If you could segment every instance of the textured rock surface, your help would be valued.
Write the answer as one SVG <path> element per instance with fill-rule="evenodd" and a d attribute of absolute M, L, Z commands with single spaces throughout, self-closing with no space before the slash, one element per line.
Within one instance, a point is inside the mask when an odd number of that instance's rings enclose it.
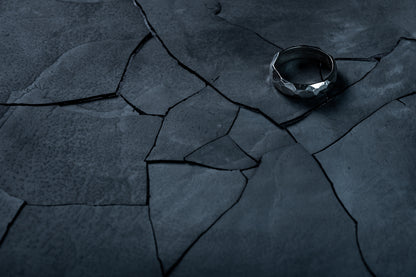
<path fill-rule="evenodd" d="M 227 135 L 205 145 L 198 149 L 194 152 L 189 155 L 185 158 L 186 160 L 206 165 L 212 167 L 226 169 L 244 169 L 252 167 L 257 164 L 256 160 L 247 155 L 231 138 Z"/>
<path fill-rule="evenodd" d="M 0 189 L 0 243 L 3 239 L 3 237 L 7 231 L 9 226 L 12 222 L 15 217 L 23 204 L 23 201 L 17 198 L 13 197 L 12 197 Z"/>
<path fill-rule="evenodd" d="M 320 150 L 336 140 L 382 105 L 416 90 L 416 85 L 413 77 L 413 73 L 416 69 L 415 63 L 416 59 L 416 41 L 402 40 L 392 53 L 382 59 L 378 65 L 365 79 L 348 89 L 342 94 L 326 105 L 315 111 L 307 118 L 288 128 L 300 143 L 301 143 L 312 153 Z"/>
<path fill-rule="evenodd" d="M 319 104 L 322 100 L 308 101 L 299 101 L 286 97 L 275 91 L 268 81 L 269 65 L 273 56 L 279 48 L 261 39 L 254 33 L 227 23 L 214 15 L 207 8 L 210 4 L 203 1 L 177 1 L 173 3 L 168 0 L 139 1 L 145 11 L 149 21 L 155 29 L 157 33 L 172 53 L 183 63 L 200 74 L 207 80 L 211 82 L 224 94 L 231 99 L 248 106 L 258 108 L 279 123 L 288 121 L 302 115 L 313 107 Z M 368 62 L 340 62 L 339 71 L 345 82 L 348 78 L 348 72 L 353 71 L 348 67 L 353 66 L 355 72 L 362 72 L 363 76 L 369 69 Z M 350 83 L 357 81 L 352 79 Z M 344 65 L 348 69 L 343 69 Z M 345 87 L 345 83 L 340 87 Z"/>
<path fill-rule="evenodd" d="M 213 0 L 64 0 L 22 1 L 0 0 L 0 276 L 316 276 L 413 276 L 415 271 L 415 188 L 415 106 L 416 2 L 412 0 L 329 1 Z M 320 99 L 301 100 L 283 96 L 270 85 L 269 64 L 277 51 L 293 44 L 317 45 L 335 56 L 338 68 L 338 78 L 333 90 Z M 321 64 L 302 61 L 287 63 L 287 76 L 294 80 L 321 80 L 326 73 Z"/>
<path fill-rule="evenodd" d="M 119 92 L 130 102 L 135 106 L 147 113 L 164 115 L 170 107 L 203 88 L 205 84 L 195 76 L 181 67 L 171 58 L 163 47 L 155 38 L 146 43 L 143 47 L 133 59 L 127 71 Z"/>
<path fill-rule="evenodd" d="M 276 126 L 261 115 L 242 108 L 229 134 L 232 139 L 243 149 L 250 155 L 257 159 L 259 159 L 266 153 L 275 149 L 295 143 L 288 133 Z"/>
<path fill-rule="evenodd" d="M 237 112 L 239 106 L 234 105 L 210 88 L 207 88 L 174 107 L 168 114 L 165 119 L 157 139 L 156 144 L 147 160 L 182 160 L 189 153 L 212 140 L 225 134 L 230 127 Z"/>
<path fill-rule="evenodd" d="M 369 276 L 361 260 L 355 241 L 353 221 L 347 216 L 333 194 L 331 186 L 312 157 L 299 144 L 265 154 L 255 176 L 249 182 L 243 196 L 237 205 L 232 209 L 213 226 L 188 253 L 173 272 L 173 276 L 239 276 L 244 275 L 277 276 Z"/>
<path fill-rule="evenodd" d="M 11 194 L 25 200 L 29 203 L 54 204 L 79 203 L 109 204 L 113 203 L 142 204 L 146 202 L 146 174 L 144 158 L 151 147 L 161 122 L 159 118 L 151 116 L 143 116 L 136 113 L 120 99 L 108 100 L 113 104 L 106 108 L 96 102 L 84 105 L 63 107 L 18 107 L 8 112 L 8 117 L 0 129 L 0 187 Z"/>
<path fill-rule="evenodd" d="M 273 42 L 282 47 L 303 44 L 316 45 L 332 53 L 337 57 L 366 57 L 390 50 L 401 36 L 416 36 L 416 20 L 414 16 L 415 2 L 411 0 L 400 1 L 399 5 L 395 5 L 389 0 L 371 0 L 364 3 L 356 1 L 350 2 L 323 0 L 325 1 L 311 1 L 307 0 L 293 1 L 280 1 L 266 0 L 254 1 L 246 0 L 240 1 L 220 0 L 222 9 L 218 16 L 225 19 L 231 23 L 243 26 L 256 32 Z"/>
<path fill-rule="evenodd" d="M 52 207 L 40 207 L 26 206 L 23 210 L 14 224 L 10 233 L 0 249 L 0 276 L 113 276 L 117 275 L 128 276 L 161 276 L 160 268 L 156 258 L 151 228 L 148 219 L 147 207 L 100 207 L 78 206 Z"/>
<path fill-rule="evenodd" d="M 416 175 L 416 108 L 415 95 L 407 100 L 407 105 L 395 101 L 381 109 L 354 129 L 334 145 L 317 155 L 331 180 L 341 200 L 349 211 L 358 220 L 358 236 L 362 250 L 367 261 L 377 276 L 412 276 L 416 270 L 416 243 L 414 239 L 414 234 L 416 230 L 416 189 L 415 185 Z"/>
<path fill-rule="evenodd" d="M 150 204 L 151 214 L 159 249 L 159 254 L 163 262 L 166 271 L 177 261 L 187 248 L 205 231 L 212 225 L 217 218 L 235 202 L 241 193 L 245 184 L 245 180 L 241 173 L 237 171 L 228 172 L 180 164 L 159 164 L 161 165 L 150 165 Z"/>
<path fill-rule="evenodd" d="M 47 99 L 33 99 L 33 101 L 52 102 L 51 100 L 65 100 L 72 97 L 76 98 L 90 96 L 94 93 L 102 94 L 113 92 L 106 90 L 112 81 L 111 87 L 117 86 L 119 73 L 127 62 L 129 54 L 127 48 L 131 50 L 131 45 L 137 44 L 148 32 L 137 10 L 132 9 L 131 1 L 127 0 L 115 1 L 103 1 L 99 3 L 81 3 L 49 0 L 41 1 L 21 1 L 5 0 L 0 3 L 0 36 L 2 42 L 0 46 L 0 56 L 2 61 L 0 65 L 0 103 L 6 102 L 12 92 L 17 92 L 28 88 L 32 91 L 43 96 L 48 96 Z M 69 82 L 73 75 L 78 77 L 77 82 L 70 82 L 66 89 L 69 94 L 62 94 L 61 90 L 53 90 L 61 88 L 61 82 Z M 55 76 L 57 67 L 65 76 Z M 54 82 L 51 78 L 59 77 L 60 82 Z M 106 76 L 97 76 L 96 72 L 106 74 Z M 118 50 L 109 52 L 109 46 Z M 108 54 L 104 60 L 100 60 L 103 54 Z M 104 86 L 97 82 L 105 80 Z M 87 76 L 79 76 L 81 71 Z M 84 66 L 90 70 L 85 71 Z M 46 91 L 41 92 L 44 87 Z M 41 76 L 41 80 L 36 80 Z M 127 43 L 132 40 L 131 44 Z"/>

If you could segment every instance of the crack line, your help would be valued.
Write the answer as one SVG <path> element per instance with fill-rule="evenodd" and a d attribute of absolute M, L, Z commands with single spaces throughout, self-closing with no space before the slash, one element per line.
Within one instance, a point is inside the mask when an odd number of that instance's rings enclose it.
<path fill-rule="evenodd" d="M 3 243 L 7 235 L 12 227 L 12 226 L 17 219 L 21 212 L 24 208 L 26 206 L 26 202 L 23 202 L 12 219 L 8 224 L 6 230 L 4 234 L 0 239 L 0 250 L 1 248 Z"/>
<path fill-rule="evenodd" d="M 345 206 L 341 200 L 339 196 L 336 191 L 334 184 L 327 174 L 319 160 L 316 158 L 315 154 L 312 154 L 313 159 L 315 160 L 326 178 L 330 184 L 333 193 L 335 197 L 345 212 L 348 216 L 353 222 L 355 227 L 355 235 L 357 247 L 362 261 L 367 270 L 371 275 L 372 276 L 376 276 L 365 259 L 361 248 L 359 243 L 358 232 L 358 222 L 351 214 Z"/>
<path fill-rule="evenodd" d="M 312 154 L 315 155 L 323 151 L 324 151 L 339 141 L 344 137 L 349 134 L 352 130 L 364 121 L 370 117 L 384 107 L 389 104 L 402 98 L 416 94 L 416 91 L 415 91 L 413 92 L 412 92 L 394 99 L 382 105 L 372 112 L 356 123 L 343 134 L 335 140 L 320 150 L 319 150 Z"/>
<path fill-rule="evenodd" d="M 142 15 L 146 25 L 155 38 L 159 41 L 170 57 L 174 59 L 178 64 L 180 66 L 198 78 L 215 91 L 221 96 L 228 101 L 236 105 L 247 109 L 254 112 L 258 113 L 262 115 L 271 121 L 275 126 L 281 127 L 280 124 L 275 121 L 269 116 L 263 112 L 258 108 L 252 107 L 238 102 L 233 100 L 224 94 L 210 82 L 202 76 L 197 72 L 186 65 L 175 56 L 170 50 L 158 34 L 154 28 L 150 23 L 146 14 L 141 4 L 137 0 L 133 0 L 135 4 L 139 9 Z"/>
<path fill-rule="evenodd" d="M 164 276 L 169 276 L 180 263 L 186 255 L 191 249 L 208 231 L 225 215 L 235 206 L 238 204 L 241 199 L 242 198 L 247 186 L 248 182 L 248 178 L 243 174 L 241 170 L 239 170 L 240 174 L 242 175 L 245 180 L 244 186 L 243 187 L 239 195 L 234 203 L 228 208 L 219 215 L 203 232 L 199 234 L 197 238 L 193 241 L 181 255 L 175 263 L 166 271 L 166 275 Z"/>

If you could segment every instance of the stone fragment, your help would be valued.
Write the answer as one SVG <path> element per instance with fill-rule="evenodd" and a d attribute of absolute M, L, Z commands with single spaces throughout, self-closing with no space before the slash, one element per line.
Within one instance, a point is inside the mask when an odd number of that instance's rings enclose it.
<path fill-rule="evenodd" d="M 147 160 L 182 160 L 188 154 L 199 147 L 225 134 L 230 127 L 237 113 L 238 107 L 228 101 L 210 88 L 206 88 L 199 93 L 193 96 L 176 106 L 169 112 L 164 121 L 155 146 L 149 156 Z"/>
<path fill-rule="evenodd" d="M 370 276 L 361 260 L 355 239 L 355 226 L 335 197 L 330 184 L 313 158 L 298 144 L 268 153 L 264 156 L 255 176 L 250 180 L 240 201 L 217 222 L 191 249 L 173 272 L 173 276 L 339 276 Z"/>
<path fill-rule="evenodd" d="M 181 164 L 155 164 L 149 166 L 150 180 L 150 204 L 151 216 L 158 244 L 159 255 L 163 262 L 166 272 L 175 263 L 188 247 L 218 219 L 238 198 L 242 191 L 245 184 L 245 178 L 237 171 L 222 171 Z"/>
<path fill-rule="evenodd" d="M 119 80 L 120 73 L 127 62 L 130 52 L 145 35 L 149 32 L 140 15 L 130 0 L 106 1 L 99 3 L 78 3 L 52 0 L 38 1 L 22 0 L 24 1 L 2 0 L 0 12 L 0 35 L 1 39 L 0 50 L 0 103 L 13 102 L 9 99 L 10 93 L 15 92 L 14 99 L 20 96 L 19 91 L 31 91 L 43 98 L 25 99 L 31 103 L 42 103 L 90 96 L 94 93 L 103 94 L 112 92 Z M 7 109 L 0 106 L 0 117 Z M 68 94 L 64 94 L 59 88 L 63 89 Z M 44 89 L 49 89 L 40 93 Z"/>
<path fill-rule="evenodd" d="M 160 266 L 157 261 L 151 227 L 148 218 L 147 207 L 125 207 L 120 206 L 102 207 L 79 206 L 41 207 L 25 206 L 0 249 L 0 276 L 161 276 Z"/>
<path fill-rule="evenodd" d="M 327 104 L 315 111 L 307 118 L 294 125 L 290 126 L 289 129 L 299 142 L 304 145 L 306 149 L 312 153 L 316 152 L 331 144 L 343 135 L 350 129 L 383 105 L 395 99 L 408 94 L 416 90 L 413 74 L 416 69 L 416 42 L 406 40 L 402 40 L 393 52 L 383 58 L 376 68 L 362 81 L 349 88 L 342 94 L 337 97 Z"/>
<path fill-rule="evenodd" d="M 130 102 L 135 106 L 147 113 L 164 115 L 170 107 L 185 98 L 202 89 L 205 85 L 202 81 L 195 76 L 178 65 L 176 61 L 168 55 L 166 51 L 155 38 L 146 43 L 133 59 L 126 73 L 120 88 L 120 93 Z"/>
<path fill-rule="evenodd" d="M 28 107 L 15 107 L 8 112 L 0 130 L 0 188 L 32 204 L 57 204 L 78 203 L 101 204 L 144 204 L 146 200 L 146 166 L 144 159 L 151 147 L 161 123 L 161 119 L 157 117 L 139 115 L 120 98 L 110 100 L 100 101 L 76 106 Z"/>
<path fill-rule="evenodd" d="M 216 168 L 227 169 L 244 169 L 252 167 L 257 164 L 256 160 L 255 160 L 242 151 L 238 145 L 227 135 L 218 139 L 217 139 L 210 143 L 205 145 L 193 152 L 185 158 L 186 160 Z"/>
<path fill-rule="evenodd" d="M 280 147 L 287 146 L 294 143 L 294 141 L 289 135 L 289 134 L 282 129 L 276 126 L 260 114 L 252 112 L 246 109 L 242 108 L 230 132 L 229 136 L 243 149 L 250 155 L 257 159 L 259 159 L 266 153 Z"/>
<path fill-rule="evenodd" d="M 369 265 L 377 276 L 412 276 L 416 270 L 416 243 L 414 236 L 416 229 L 416 183 L 416 102 L 409 103 L 416 98 L 412 97 L 403 98 L 407 105 L 395 101 L 384 107 L 354 128 L 344 137 L 332 146 L 317 155 L 329 177 L 333 181 L 336 192 L 347 209 L 358 222 L 358 238 L 364 257 Z"/>

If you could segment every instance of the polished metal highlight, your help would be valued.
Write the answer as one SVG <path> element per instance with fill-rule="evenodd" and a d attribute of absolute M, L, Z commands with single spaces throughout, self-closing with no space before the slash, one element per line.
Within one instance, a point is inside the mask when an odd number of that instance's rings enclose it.
<path fill-rule="evenodd" d="M 331 89 L 335 82 L 337 77 L 337 67 L 334 58 L 317 47 L 302 45 L 287 48 L 279 52 L 274 56 L 270 66 L 271 79 L 274 86 L 282 93 L 289 96 L 304 98 L 309 98 L 318 97 L 325 94 Z M 280 66 L 292 60 L 296 60 L 297 59 L 304 59 L 314 61 L 318 61 L 329 68 L 330 72 L 322 81 L 310 84 L 303 84 L 293 83 L 285 79 L 283 72 L 279 71 Z"/>

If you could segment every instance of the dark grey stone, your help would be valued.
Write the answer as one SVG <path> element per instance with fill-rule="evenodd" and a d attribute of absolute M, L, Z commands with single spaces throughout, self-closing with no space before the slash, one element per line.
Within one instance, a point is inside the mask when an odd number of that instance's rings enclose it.
<path fill-rule="evenodd" d="M 413 276 L 416 271 L 416 242 L 415 238 L 416 228 L 416 189 L 415 185 L 416 175 L 416 103 L 404 105 L 398 101 L 394 101 L 383 108 L 357 126 L 343 138 L 331 147 L 317 155 L 329 177 L 333 182 L 338 195 L 345 206 L 358 222 L 358 237 L 365 259 L 377 276 Z"/>
<path fill-rule="evenodd" d="M 74 3 L 54 0 L 36 1 L 25 0 L 21 1 L 5 0 L 0 3 L 0 37 L 2 42 L 0 46 L 0 103 L 6 102 L 12 92 L 33 90 L 52 89 L 44 92 L 49 97 L 35 100 L 44 102 L 90 96 L 94 93 L 102 94 L 111 92 L 109 83 L 114 82 L 111 87 L 117 86 L 119 73 L 127 62 L 130 48 L 148 33 L 140 15 L 130 0 L 110 1 L 102 1 L 102 3 Z M 51 70 L 59 69 L 60 74 L 65 76 L 57 76 Z M 62 94 L 57 88 L 63 88 L 69 95 Z M 69 82 L 73 76 L 77 77 L 76 81 Z M 53 76 L 59 80 L 49 80 Z M 106 76 L 99 76 L 100 72 Z M 98 81 L 103 81 L 102 86 Z M 65 84 L 71 87 L 65 88 Z"/>
<path fill-rule="evenodd" d="M 416 85 L 413 74 L 416 70 L 416 42 L 402 40 L 392 53 L 382 59 L 378 65 L 365 79 L 348 89 L 329 103 L 314 112 L 307 118 L 294 125 L 289 127 L 289 129 L 299 142 L 303 144 L 311 153 L 316 152 L 333 142 L 344 134 L 351 128 L 369 115 L 383 105 L 395 99 L 410 93 L 416 90 Z"/>
<path fill-rule="evenodd" d="M 26 206 L 17 219 L 0 249 L 0 276 L 7 276 L 161 276 L 161 270 L 156 258 L 155 247 L 148 218 L 147 207 L 122 207 L 118 206 L 106 207 L 73 206 L 53 207 L 40 207 Z"/>
<path fill-rule="evenodd" d="M 255 176 L 250 180 L 240 202 L 230 210 L 195 244 L 173 272 L 173 276 L 369 276 L 360 256 L 355 239 L 355 228 L 354 223 L 345 212 L 334 195 L 330 184 L 312 157 L 298 144 L 268 153 L 264 156 Z"/>
<path fill-rule="evenodd" d="M 155 146 L 147 160 L 182 160 L 188 154 L 199 147 L 225 134 L 230 127 L 237 113 L 238 107 L 227 100 L 210 88 L 205 88 L 199 93 L 193 96 L 171 109 L 164 121 Z"/>
<path fill-rule="evenodd" d="M 231 23 L 240 25 L 252 30 L 282 47 L 287 47 L 302 44 L 314 45 L 326 50 L 338 57 L 366 57 L 385 52 L 391 49 L 395 44 L 400 36 L 415 36 L 416 22 L 414 15 L 416 5 L 413 0 L 407 0 L 397 3 L 387 0 L 377 0 L 350 2 L 352 1 L 333 1 L 329 0 L 317 1 L 302 0 L 298 1 L 282 1 L 266 0 L 254 1 L 246 0 L 240 1 L 220 0 L 222 8 L 218 16 L 222 17 Z"/>
<path fill-rule="evenodd" d="M 207 80 L 212 82 L 221 92 L 234 101 L 251 107 L 258 108 L 280 124 L 298 117 L 321 103 L 324 99 L 317 99 L 306 101 L 301 101 L 284 96 L 277 92 L 270 83 L 268 79 L 269 71 L 269 66 L 274 54 L 280 49 L 260 39 L 255 33 L 227 23 L 210 12 L 207 8 L 206 1 L 187 1 L 175 2 L 174 8 L 169 0 L 138 1 L 143 7 L 150 22 L 169 50 L 183 63 L 200 74 Z M 343 65 L 352 66 L 356 72 L 364 72 L 361 76 L 369 70 L 369 64 L 365 62 L 342 62 L 339 67 L 340 76 L 345 75 Z M 348 84 L 343 83 L 343 88 Z M 343 79 L 348 80 L 347 75 Z"/>
<path fill-rule="evenodd" d="M 7 193 L 0 189 L 0 242 L 2 241 L 3 237 L 7 231 L 10 223 L 11 223 L 17 214 L 23 204 L 23 201 L 17 198 L 11 196 L 7 194 Z"/>
<path fill-rule="evenodd" d="M 115 92 L 130 54 L 138 43 L 138 39 L 134 40 L 89 42 L 76 47 L 64 53 L 50 66 L 41 73 L 31 85 L 21 91 L 13 92 L 8 101 L 14 103 L 39 103 L 63 101 L 88 97 Z"/>
<path fill-rule="evenodd" d="M 120 88 L 120 93 L 130 102 L 137 107 L 147 113 L 164 115 L 168 109 L 181 100 L 202 89 L 205 85 L 202 81 L 195 76 L 178 65 L 176 61 L 170 57 L 166 51 L 155 38 L 146 43 L 136 56 L 133 59 L 127 71 Z"/>
<path fill-rule="evenodd" d="M 216 168 L 227 169 L 244 169 L 252 167 L 257 164 L 256 160 L 255 160 L 242 151 L 238 145 L 227 135 L 205 145 L 189 155 L 185 158 L 186 160 Z"/>
<path fill-rule="evenodd" d="M 172 266 L 189 246 L 228 208 L 237 200 L 245 184 L 245 179 L 239 171 L 222 171 L 181 164 L 155 164 L 149 166 L 150 178 L 150 204 L 151 216 L 158 244 L 159 254 L 163 262 L 166 271 Z"/>
<path fill-rule="evenodd" d="M 144 159 L 151 147 L 161 123 L 161 119 L 157 117 L 139 115 L 120 98 L 109 100 L 105 105 L 101 101 L 77 106 L 53 107 L 15 107 L 6 114 L 0 132 L 0 187 L 12 195 L 25 200 L 29 203 L 52 204 L 77 203 L 106 204 L 142 204 L 146 202 L 146 167 Z"/>
<path fill-rule="evenodd" d="M 294 143 L 294 141 L 286 131 L 276 126 L 260 114 L 242 108 L 229 134 L 232 139 L 243 149 L 250 155 L 259 160 L 264 154 L 277 148 L 289 145 Z"/>

